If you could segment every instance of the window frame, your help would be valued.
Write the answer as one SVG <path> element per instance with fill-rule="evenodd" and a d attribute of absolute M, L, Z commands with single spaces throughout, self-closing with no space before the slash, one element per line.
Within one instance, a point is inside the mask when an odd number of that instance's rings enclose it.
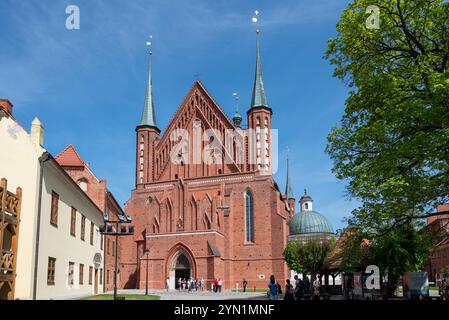
<path fill-rule="evenodd" d="M 247 189 L 244 194 L 244 198 L 245 218 L 245 243 L 249 244 L 253 244 L 255 242 L 254 239 L 254 205 L 254 196 L 251 190 Z"/>
<path fill-rule="evenodd" d="M 74 275 L 75 263 L 70 261 L 69 261 L 68 278 L 68 284 L 69 286 L 73 286 L 74 284 Z"/>
<path fill-rule="evenodd" d="M 79 266 L 79 285 L 83 285 L 84 283 L 84 264 L 80 263 Z"/>
<path fill-rule="evenodd" d="M 50 220 L 50 224 L 55 227 L 58 227 L 58 216 L 59 198 L 59 194 L 52 190 L 51 199 L 51 205 Z"/>
<path fill-rule="evenodd" d="M 82 241 L 85 241 L 85 231 L 86 217 L 83 215 L 82 214 L 81 221 L 81 233 L 80 237 Z"/>
<path fill-rule="evenodd" d="M 93 267 L 91 266 L 89 266 L 89 285 L 92 285 L 93 281 Z"/>
<path fill-rule="evenodd" d="M 55 280 L 56 258 L 52 257 L 48 257 L 47 277 L 47 285 L 55 285 Z"/>
<path fill-rule="evenodd" d="M 93 247 L 94 243 L 94 224 L 91 220 L 90 229 L 90 245 L 92 245 Z"/>
<path fill-rule="evenodd" d="M 76 208 L 72 206 L 71 209 L 71 219 L 70 234 L 71 236 L 76 237 L 76 226 L 77 214 L 77 210 Z"/>

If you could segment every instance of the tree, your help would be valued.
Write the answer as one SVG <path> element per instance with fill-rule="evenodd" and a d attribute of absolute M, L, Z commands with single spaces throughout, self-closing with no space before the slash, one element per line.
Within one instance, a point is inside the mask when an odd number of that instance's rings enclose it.
<path fill-rule="evenodd" d="M 360 199 L 363 204 L 354 212 L 354 222 L 373 235 L 389 231 L 399 225 L 409 224 L 413 220 L 427 217 L 436 205 L 449 201 L 449 79 L 449 3 L 439 0 L 385 0 L 376 2 L 380 12 L 380 29 L 368 29 L 364 23 L 368 16 L 364 11 L 373 1 L 355 0 L 344 11 L 337 26 L 338 36 L 329 41 L 326 57 L 335 67 L 334 75 L 345 82 L 350 88 L 345 110 L 339 126 L 334 127 L 328 137 L 328 145 L 326 150 L 334 162 L 333 171 L 338 178 L 348 181 L 348 196 Z"/>
<path fill-rule="evenodd" d="M 436 205 L 449 201 L 449 31 L 449 3 L 439 0 L 384 0 L 376 2 L 380 15 L 379 29 L 368 29 L 365 23 L 368 16 L 366 10 L 373 2 L 366 0 L 354 0 L 344 11 L 337 26 L 337 37 L 329 41 L 326 56 L 335 67 L 334 75 L 347 84 L 350 91 L 345 103 L 345 112 L 339 125 L 334 127 L 328 137 L 327 152 L 334 162 L 333 171 L 337 177 L 348 182 L 347 189 L 349 197 L 360 199 L 361 206 L 352 212 L 351 223 L 360 230 L 362 237 L 370 240 L 370 257 L 394 278 L 401 272 L 421 269 L 433 243 L 430 232 L 424 232 L 422 219 L 431 215 Z"/>
<path fill-rule="evenodd" d="M 323 241 L 310 240 L 305 242 L 299 241 L 290 241 L 284 251 L 284 258 L 289 268 L 297 273 L 306 274 L 311 274 L 312 278 L 317 274 L 324 270 L 324 262 L 329 252 L 334 248 L 335 240 Z"/>

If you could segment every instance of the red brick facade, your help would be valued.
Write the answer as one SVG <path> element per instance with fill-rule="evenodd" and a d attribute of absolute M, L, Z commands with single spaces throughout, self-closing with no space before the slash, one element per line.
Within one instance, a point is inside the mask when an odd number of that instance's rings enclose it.
<path fill-rule="evenodd" d="M 432 281 L 435 281 L 436 278 L 440 278 L 444 267 L 449 266 L 449 236 L 447 236 L 439 242 L 432 251 L 431 256 L 427 264 L 426 268 Z M 440 214 L 442 215 L 433 216 L 428 218 L 428 226 L 433 233 L 441 232 L 441 229 L 446 229 L 447 232 L 449 232 L 449 214 Z M 448 204 L 438 206 L 437 212 L 444 212 L 449 211 L 449 204 Z"/>
<path fill-rule="evenodd" d="M 282 283 L 288 276 L 287 267 L 283 259 L 283 251 L 287 242 L 289 213 L 286 202 L 272 176 L 271 133 L 264 133 L 263 129 L 271 129 L 271 110 L 267 107 L 255 108 L 248 110 L 248 125 L 257 135 L 257 139 L 264 139 L 266 143 L 261 162 L 250 162 L 261 154 L 251 149 L 250 138 L 243 129 L 236 137 L 226 137 L 225 130 L 235 128 L 233 124 L 198 80 L 192 88 L 175 114 L 165 132 L 161 136 L 159 129 L 149 126 L 139 126 L 136 130 L 136 186 L 124 210 L 133 217 L 136 235 L 121 240 L 121 263 L 122 283 L 124 288 L 146 288 L 146 260 L 148 255 L 149 288 L 164 288 L 168 277 L 172 288 L 177 278 L 186 275 L 196 279 L 204 278 L 208 289 L 215 278 L 222 279 L 224 289 L 234 288 L 238 281 L 241 288 L 243 278 L 249 282 L 249 287 L 264 287 L 272 273 Z M 207 154 L 214 154 L 215 161 L 195 163 L 195 151 L 198 146 Z M 212 139 L 195 139 L 195 130 L 205 130 L 213 128 L 218 134 Z M 214 141 L 222 152 L 215 153 L 207 146 Z M 189 138 L 185 140 L 178 129 L 183 129 Z M 234 139 L 239 139 L 244 143 L 236 144 Z M 150 249 L 149 255 L 145 254 L 145 249 Z"/>
<path fill-rule="evenodd" d="M 124 215 L 124 212 L 112 194 L 107 188 L 107 184 L 106 180 L 97 178 L 94 173 L 90 170 L 88 162 L 83 162 L 76 150 L 72 145 L 68 145 L 56 158 L 57 161 L 70 176 L 86 193 L 92 200 L 104 213 L 108 213 L 110 220 L 118 220 L 118 215 Z M 102 236 L 102 247 L 104 251 L 103 266 L 100 271 L 102 274 L 100 279 L 105 291 L 113 290 L 114 280 L 113 280 L 115 268 L 115 237 L 111 236 Z M 119 268 L 118 267 L 117 278 L 118 287 L 119 286 L 121 277 Z M 120 259 L 120 242 L 118 242 L 118 262 Z"/>

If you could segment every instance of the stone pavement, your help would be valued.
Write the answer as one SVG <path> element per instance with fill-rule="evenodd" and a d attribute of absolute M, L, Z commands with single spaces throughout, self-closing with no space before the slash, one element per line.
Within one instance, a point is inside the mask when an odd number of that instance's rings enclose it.
<path fill-rule="evenodd" d="M 250 292 L 242 293 L 244 292 L 223 291 L 220 293 L 216 293 L 209 291 L 196 291 L 191 292 L 175 290 L 171 290 L 167 292 L 166 290 L 149 290 L 149 294 L 161 296 L 161 300 L 238 300 L 242 299 L 257 300 L 266 300 L 266 292 Z M 118 290 L 118 294 L 145 294 L 145 290 L 137 289 L 131 289 L 127 290 Z M 114 292 L 107 292 L 108 294 L 112 294 Z"/>

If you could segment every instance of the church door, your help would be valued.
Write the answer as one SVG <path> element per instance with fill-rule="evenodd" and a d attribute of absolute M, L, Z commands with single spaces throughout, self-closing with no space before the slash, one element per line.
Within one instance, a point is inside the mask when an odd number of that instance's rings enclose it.
<path fill-rule="evenodd" d="M 192 266 L 191 262 L 187 256 L 184 252 L 180 252 L 174 255 L 173 261 L 172 263 L 172 267 L 170 271 L 170 285 L 171 289 L 179 289 L 179 283 L 178 281 L 180 278 L 186 281 L 191 277 L 193 277 Z"/>

